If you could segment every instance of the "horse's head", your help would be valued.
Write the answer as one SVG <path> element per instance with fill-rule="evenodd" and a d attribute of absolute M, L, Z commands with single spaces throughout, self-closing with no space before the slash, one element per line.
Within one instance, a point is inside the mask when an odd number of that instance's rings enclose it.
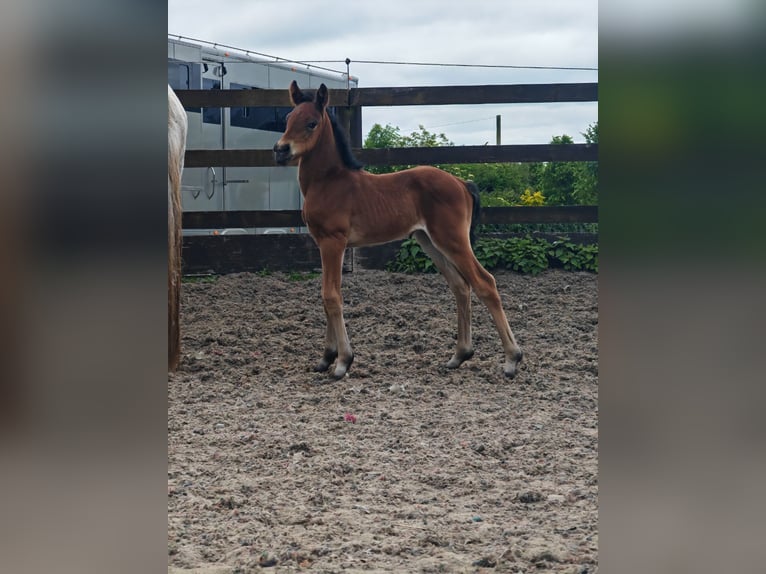
<path fill-rule="evenodd" d="M 296 81 L 293 81 L 289 89 L 290 97 L 294 109 L 287 117 L 287 123 L 285 132 L 273 148 L 276 164 L 285 165 L 292 160 L 297 159 L 313 148 L 318 140 L 326 117 L 324 113 L 329 101 L 328 89 L 323 82 L 314 96 L 301 91 Z"/>

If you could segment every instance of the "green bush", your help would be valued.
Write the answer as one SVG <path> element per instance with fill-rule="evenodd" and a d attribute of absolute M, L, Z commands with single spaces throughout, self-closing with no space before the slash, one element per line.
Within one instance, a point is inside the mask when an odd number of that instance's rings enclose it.
<path fill-rule="evenodd" d="M 565 240 L 559 240 L 552 243 L 548 253 L 549 257 L 558 262 L 567 270 L 584 270 L 598 273 L 598 245 L 577 245 Z"/>
<path fill-rule="evenodd" d="M 524 273 L 535 275 L 549 267 L 549 263 L 547 254 L 550 244 L 545 240 L 528 237 L 503 239 L 493 238 L 485 238 L 478 240 L 474 246 L 474 253 L 481 264 L 488 269 L 504 268 Z"/>
<path fill-rule="evenodd" d="M 512 238 L 505 240 L 496 240 L 505 244 L 506 258 L 504 259 L 505 267 L 523 273 L 527 273 L 535 275 L 549 267 L 548 254 L 549 243 L 542 239 L 534 239 L 528 237 L 524 238 Z"/>
<path fill-rule="evenodd" d="M 422 249 L 418 243 L 414 238 L 409 238 L 404 240 L 394 260 L 387 265 L 387 269 L 390 271 L 410 273 L 421 272 L 434 273 L 438 271 L 430 258 Z"/>
<path fill-rule="evenodd" d="M 563 239 L 552 242 L 543 239 L 527 237 L 506 239 L 490 238 L 479 239 L 473 247 L 474 253 L 481 264 L 488 270 L 499 269 L 509 269 L 522 273 L 535 275 L 550 267 L 562 267 L 567 270 L 578 270 L 598 272 L 598 245 L 579 245 Z M 410 273 L 421 272 L 437 272 L 432 261 L 415 240 L 410 238 L 404 241 L 394 260 L 386 267 L 389 271 Z"/>

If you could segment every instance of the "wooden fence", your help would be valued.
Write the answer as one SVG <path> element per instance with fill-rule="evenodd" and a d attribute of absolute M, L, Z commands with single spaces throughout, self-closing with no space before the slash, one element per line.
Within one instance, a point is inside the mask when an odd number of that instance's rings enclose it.
<path fill-rule="evenodd" d="M 412 148 L 362 149 L 361 107 L 382 106 L 505 103 L 536 103 L 597 101 L 597 83 L 572 83 L 568 84 L 532 84 L 504 85 L 334 89 L 330 91 L 330 101 L 349 133 L 354 154 L 366 165 L 404 165 L 519 162 L 598 161 L 598 144 L 567 144 L 456 146 Z M 185 273 L 222 273 L 263 269 L 280 270 L 307 270 L 321 267 L 318 251 L 309 236 L 301 235 L 239 235 L 235 236 L 189 236 L 184 238 L 183 255 Z M 303 225 L 300 211 L 274 211 L 185 212 L 182 226 L 186 229 L 203 228 L 291 227 Z M 589 223 L 598 221 L 597 206 L 569 206 L 565 207 L 527 207 L 483 208 L 480 223 L 489 224 L 532 223 Z M 178 90 L 177 95 L 186 107 L 231 107 L 290 106 L 287 89 L 264 90 Z M 274 166 L 272 150 L 238 150 L 186 150 L 185 167 L 206 167 L 212 165 L 227 167 Z M 397 247 L 364 248 L 347 251 L 346 266 L 382 267 Z M 596 241 L 595 237 L 576 237 L 580 241 Z"/>

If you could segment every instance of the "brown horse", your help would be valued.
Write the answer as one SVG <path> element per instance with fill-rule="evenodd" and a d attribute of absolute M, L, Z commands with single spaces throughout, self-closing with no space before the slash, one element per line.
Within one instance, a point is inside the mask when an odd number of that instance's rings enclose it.
<path fill-rule="evenodd" d="M 423 166 L 389 174 L 375 175 L 363 170 L 352 154 L 345 134 L 327 110 L 329 100 L 327 88 L 323 83 L 314 95 L 302 92 L 294 80 L 289 89 L 293 109 L 289 115 L 285 132 L 274 147 L 275 160 L 280 166 L 297 159 L 300 189 L 304 197 L 303 217 L 320 251 L 322 263 L 322 296 L 327 322 L 324 356 L 316 367 L 316 371 L 326 371 L 337 357 L 334 378 L 342 378 L 354 359 L 343 318 L 341 288 L 342 263 L 345 248 L 383 243 L 413 235 L 446 279 L 457 301 L 458 323 L 457 349 L 446 366 L 454 369 L 474 355 L 471 337 L 471 287 L 488 308 L 501 339 L 505 355 L 504 374 L 513 378 L 523 354 L 516 342 L 503 309 L 494 277 L 482 267 L 473 254 L 470 240 L 478 216 L 479 198 L 476 186 L 439 169 Z"/>

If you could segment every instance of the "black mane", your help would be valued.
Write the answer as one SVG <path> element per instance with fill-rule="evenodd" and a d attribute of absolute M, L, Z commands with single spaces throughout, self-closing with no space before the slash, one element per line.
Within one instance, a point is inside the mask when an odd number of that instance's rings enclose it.
<path fill-rule="evenodd" d="M 348 140 L 347 134 L 337 121 L 334 115 L 328 111 L 328 116 L 330 120 L 337 149 L 344 165 L 351 170 L 360 170 L 365 166 L 355 158 Z"/>

